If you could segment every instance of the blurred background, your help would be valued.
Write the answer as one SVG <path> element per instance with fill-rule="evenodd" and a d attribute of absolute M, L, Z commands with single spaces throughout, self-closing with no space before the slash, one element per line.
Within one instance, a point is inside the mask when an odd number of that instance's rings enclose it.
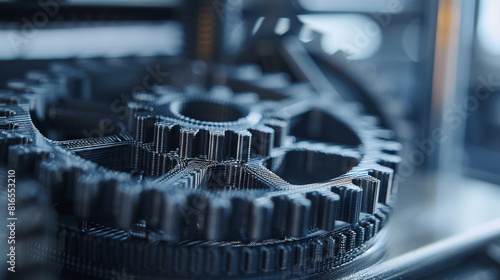
<path fill-rule="evenodd" d="M 236 0 L 185 1 L 177 0 L 107 0 L 62 0 L 18 1 L 0 0 L 0 84 L 22 77 L 27 70 L 45 69 L 54 61 L 79 63 L 83 67 L 92 67 L 93 61 L 105 61 L 117 67 L 112 71 L 104 70 L 92 80 L 93 96 L 84 97 L 110 104 L 109 97 L 129 92 L 145 73 L 144 67 L 134 73 L 120 66 L 123 61 L 134 60 L 144 64 L 157 61 L 166 64 L 184 59 L 197 59 L 212 65 L 227 63 L 257 63 L 267 72 L 285 71 L 281 58 L 279 44 L 287 38 L 299 39 L 342 98 L 358 102 L 366 112 L 380 117 L 384 126 L 393 129 L 403 146 L 399 183 L 399 200 L 390 224 L 391 230 L 387 253 L 389 259 L 474 228 L 500 216 L 500 2 L 493 0 L 468 1 L 448 0 L 433 1 L 397 0 L 356 0 L 346 1 L 292 0 L 288 1 Z M 464 254 L 464 259 L 433 277 L 455 279 L 500 279 L 500 246 L 489 242 L 486 249 Z M 295 64 L 298 69 L 310 67 L 299 62 Z"/>

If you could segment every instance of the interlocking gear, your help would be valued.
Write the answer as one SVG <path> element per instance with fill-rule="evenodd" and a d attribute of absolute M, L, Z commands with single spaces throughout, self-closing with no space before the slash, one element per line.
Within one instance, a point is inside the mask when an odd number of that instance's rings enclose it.
<path fill-rule="evenodd" d="M 345 264 L 369 248 L 385 224 L 396 192 L 399 144 L 390 140 L 392 132 L 376 127 L 376 117 L 360 115 L 352 104 L 329 99 L 316 93 L 306 85 L 287 81 L 272 85 L 273 76 L 286 74 L 263 74 L 253 66 L 227 67 L 228 86 L 214 86 L 208 91 L 195 86 L 177 87 L 162 85 L 149 92 L 138 92 L 123 105 L 127 115 L 122 118 L 95 104 L 75 101 L 69 97 L 81 95 L 93 71 L 58 65 L 51 73 L 33 72 L 26 79 L 10 83 L 9 90 L 0 93 L 0 160 L 21 175 L 36 179 L 50 196 L 58 214 L 57 241 L 53 246 L 32 246 L 33 253 L 72 272 L 98 278 L 109 278 L 118 272 L 147 279 L 158 277 L 251 278 L 272 276 L 291 278 L 318 273 Z M 97 128 L 90 137 L 73 140 L 63 138 L 88 132 Z"/>

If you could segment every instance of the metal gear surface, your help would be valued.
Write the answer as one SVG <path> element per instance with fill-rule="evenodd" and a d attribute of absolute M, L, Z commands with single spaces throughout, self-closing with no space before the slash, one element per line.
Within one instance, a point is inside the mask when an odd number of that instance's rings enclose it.
<path fill-rule="evenodd" d="M 95 71 L 114 67 L 100 61 L 96 67 L 55 64 L 48 72 L 32 71 L 24 79 L 11 82 L 7 90 L 0 92 L 0 162 L 20 175 L 38 181 L 39 191 L 48 194 L 57 216 L 56 235 L 52 243 L 32 242 L 31 249 L 33 254 L 64 269 L 65 273 L 96 278 L 109 279 L 118 271 L 139 279 L 182 278 L 296 278 L 323 272 L 351 261 L 371 246 L 385 225 L 396 193 L 399 144 L 391 140 L 392 132 L 377 127 L 377 117 L 361 115 L 353 104 L 330 99 L 316 92 L 306 84 L 291 82 L 284 73 L 268 74 L 251 65 L 228 67 L 224 73 L 228 86 L 214 86 L 207 90 L 195 86 L 161 85 L 148 92 L 136 92 L 118 111 L 87 102 L 75 101 L 74 96 L 84 96 L 91 76 Z M 76 134 L 86 132 L 88 137 L 73 140 L 63 136 Z"/>

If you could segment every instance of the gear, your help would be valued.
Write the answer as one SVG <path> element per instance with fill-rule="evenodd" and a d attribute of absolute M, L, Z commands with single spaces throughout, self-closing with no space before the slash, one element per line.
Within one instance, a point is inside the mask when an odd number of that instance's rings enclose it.
<path fill-rule="evenodd" d="M 180 88 L 159 85 L 151 92 L 136 93 L 124 106 L 127 114 L 123 118 L 92 104 L 76 103 L 67 97 L 76 95 L 67 90 L 68 81 L 81 80 L 78 84 L 85 85 L 91 73 L 74 76 L 74 71 L 66 76 L 59 71 L 29 76 L 27 81 L 9 84 L 11 91 L 1 92 L 2 111 L 0 159 L 21 174 L 34 177 L 49 192 L 59 216 L 57 245 L 33 248 L 33 253 L 62 265 L 67 270 L 92 277 L 106 278 L 123 269 L 127 274 L 144 277 L 196 277 L 217 278 L 278 276 L 282 278 L 292 278 L 321 272 L 348 262 L 369 248 L 385 224 L 396 192 L 399 144 L 391 141 L 391 132 L 377 127 L 375 116 L 359 116 L 352 104 L 332 101 L 315 93 L 308 85 L 290 82 L 286 74 L 262 74 L 255 66 L 245 65 L 225 69 L 229 87 L 215 86 L 208 91 L 192 86 Z M 92 136 L 75 140 L 61 139 L 93 127 L 99 128 Z M 68 125 L 63 135 L 47 126 L 51 122 Z M 270 84 L 278 75 L 283 82 Z M 49 105 L 39 109 L 40 100 Z M 56 102 L 53 96 L 63 97 L 62 101 Z M 85 92 L 80 88 L 74 92 Z"/>

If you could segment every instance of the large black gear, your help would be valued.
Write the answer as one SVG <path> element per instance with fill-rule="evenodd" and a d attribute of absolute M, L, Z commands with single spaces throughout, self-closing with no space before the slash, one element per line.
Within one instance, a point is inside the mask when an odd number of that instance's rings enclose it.
<path fill-rule="evenodd" d="M 124 114 L 109 114 L 105 108 L 72 100 L 71 96 L 82 96 L 93 70 L 76 66 L 58 65 L 48 72 L 30 72 L 25 79 L 9 83 L 9 90 L 0 92 L 0 160 L 20 175 L 36 179 L 50 196 L 58 214 L 57 241 L 53 246 L 32 243 L 32 254 L 63 267 L 66 273 L 106 279 L 119 274 L 131 275 L 137 279 L 182 278 L 255 278 L 268 277 L 293 278 L 320 273 L 348 262 L 364 252 L 375 242 L 389 215 L 396 191 L 399 144 L 392 141 L 392 132 L 377 127 L 377 117 L 361 115 L 353 104 L 330 99 L 313 91 L 308 85 L 290 82 L 285 73 L 265 74 L 250 65 L 225 68 L 223 76 L 229 86 L 214 86 L 209 91 L 193 86 L 158 86 L 151 92 L 138 92 L 124 102 Z M 53 119 L 66 126 L 63 130 L 70 131 L 105 124 L 92 137 L 74 140 L 50 138 L 54 128 L 38 130 L 37 126 L 47 126 Z M 99 71 L 113 66 L 102 63 Z"/>

